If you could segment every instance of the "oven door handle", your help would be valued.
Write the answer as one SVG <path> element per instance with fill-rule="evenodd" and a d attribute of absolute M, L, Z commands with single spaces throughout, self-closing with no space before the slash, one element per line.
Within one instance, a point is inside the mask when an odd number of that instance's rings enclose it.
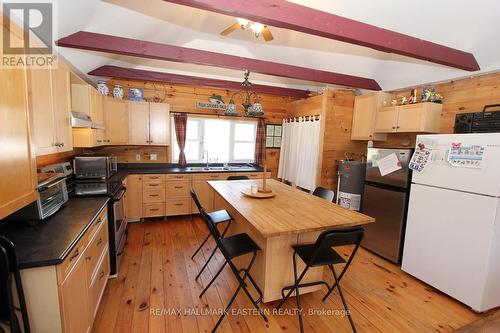
<path fill-rule="evenodd" d="M 123 187 L 122 190 L 120 190 L 119 194 L 115 197 L 113 198 L 115 202 L 120 201 L 123 197 L 124 196 L 126 191 L 126 187 Z"/>

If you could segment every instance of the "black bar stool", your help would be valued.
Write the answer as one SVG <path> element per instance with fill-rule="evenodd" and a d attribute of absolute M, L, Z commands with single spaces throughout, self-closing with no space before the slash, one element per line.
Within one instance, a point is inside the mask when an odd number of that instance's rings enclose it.
<path fill-rule="evenodd" d="M 219 275 L 227 264 L 230 266 L 231 270 L 237 279 L 239 284 L 234 294 L 230 300 L 226 308 L 213 329 L 212 333 L 216 331 L 241 289 L 243 290 L 259 313 L 267 323 L 268 320 L 259 305 L 262 300 L 263 294 L 253 278 L 249 273 L 256 259 L 257 252 L 261 250 L 259 246 L 245 233 L 238 234 L 224 238 L 220 233 L 216 225 L 209 215 L 201 208 L 200 213 L 215 240 L 217 247 L 223 255 L 225 260 L 215 275 L 199 296 L 201 298 Z M 251 253 L 253 254 L 249 264 L 246 268 L 238 269 L 232 261 L 232 259 Z M 260 297 L 255 301 L 247 289 L 247 283 L 244 281 L 248 278 Z"/>
<path fill-rule="evenodd" d="M 329 201 L 333 202 L 335 196 L 335 192 L 332 190 L 321 187 L 317 187 L 313 192 L 312 194 L 315 196 L 322 198 Z"/>
<path fill-rule="evenodd" d="M 248 176 L 240 175 L 233 175 L 235 176 L 231 176 L 227 177 L 227 180 L 249 180 L 249 177 Z"/>
<path fill-rule="evenodd" d="M 304 287 L 322 284 L 326 284 L 328 288 L 327 294 L 323 297 L 322 301 L 325 301 L 335 287 L 337 288 L 352 328 L 353 332 L 357 332 L 340 286 L 340 281 L 351 263 L 358 249 L 363 238 L 364 232 L 363 228 L 357 227 L 343 229 L 331 230 L 322 232 L 314 244 L 297 245 L 292 246 L 293 250 L 294 285 L 283 288 L 282 293 L 283 299 L 277 306 L 278 310 L 295 290 L 295 292 L 301 333 L 305 332 L 302 317 L 302 308 L 300 302 L 299 288 Z M 332 272 L 334 279 L 334 283 L 331 288 L 323 281 L 300 284 L 301 281 L 310 267 L 317 267 L 320 266 L 328 266 Z M 347 262 L 331 247 L 344 246 L 346 245 L 355 245 Z M 297 255 L 305 263 L 305 267 L 299 277 L 297 270 Z M 345 266 L 338 276 L 333 265 L 345 263 Z M 283 294 L 288 290 L 287 295 Z"/>
<path fill-rule="evenodd" d="M 30 329 L 28 316 L 22 284 L 19 270 L 17 266 L 17 259 L 15 253 L 14 245 L 11 241 L 0 235 L 0 322 L 9 327 L 11 333 L 22 333 L 21 328 L 16 314 L 16 310 L 20 311 L 22 316 L 24 332 L 26 333 L 30 333 Z M 20 308 L 15 307 L 14 302 L 14 298 L 12 292 L 12 278 L 14 278 L 15 285 Z"/>
<path fill-rule="evenodd" d="M 226 210 L 221 210 L 207 213 L 215 224 L 219 224 L 221 223 L 228 222 L 222 234 L 223 238 L 230 226 L 232 218 Z M 208 259 L 194 280 L 198 280 L 202 273 L 205 269 L 212 258 L 215 254 L 217 247 L 215 247 Z M 198 198 L 196 194 L 192 188 L 191 191 L 191 196 L 197 207 L 201 215 L 202 208 L 204 210 L 200 203 Z M 205 239 L 193 254 L 191 258 L 193 260 L 195 256 L 206 243 L 210 237 L 211 233 L 209 232 Z"/>

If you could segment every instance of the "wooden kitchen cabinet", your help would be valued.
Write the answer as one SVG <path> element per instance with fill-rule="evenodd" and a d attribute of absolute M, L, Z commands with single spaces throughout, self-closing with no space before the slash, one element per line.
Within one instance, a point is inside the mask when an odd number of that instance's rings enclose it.
<path fill-rule="evenodd" d="M 116 145 L 127 144 L 129 135 L 128 133 L 129 129 L 129 122 L 128 113 L 127 102 L 122 100 L 118 100 L 107 96 L 104 100 L 104 108 L 105 132 L 105 140 L 107 144 L 114 144 Z"/>
<path fill-rule="evenodd" d="M 149 126 L 150 128 L 149 111 L 149 102 L 127 102 L 128 109 L 129 125 L 129 134 L 128 141 L 130 144 L 141 145 L 148 145 L 150 141 Z"/>
<path fill-rule="evenodd" d="M 29 92 L 31 96 L 31 102 L 30 107 L 33 120 L 33 131 L 34 133 L 36 156 L 72 150 L 71 117 L 69 69 L 60 61 L 57 69 L 34 69 L 29 71 Z"/>
<path fill-rule="evenodd" d="M 377 112 L 381 108 L 382 108 L 385 102 L 389 104 L 393 96 L 392 94 L 380 92 L 365 94 L 355 97 L 352 125 L 351 140 L 373 140 L 382 141 L 387 139 L 387 134 L 375 133 L 375 128 Z"/>
<path fill-rule="evenodd" d="M 126 210 L 126 214 L 129 220 L 141 220 L 143 213 L 143 185 L 142 175 L 127 175 L 127 187 L 126 194 L 127 192 Z"/>
<path fill-rule="evenodd" d="M 35 154 L 31 142 L 29 130 L 29 111 L 27 101 L 27 84 L 26 69 L 0 69 L 0 76 L 0 112 L 0 143 L 0 171 L 1 175 L 0 180 L 0 219 L 5 217 L 34 201 L 37 195 L 36 188 L 37 184 Z"/>
<path fill-rule="evenodd" d="M 170 105 L 163 103 L 149 103 L 150 111 L 150 145 L 170 145 Z"/>
<path fill-rule="evenodd" d="M 375 131 L 381 133 L 401 133 L 405 132 L 428 133 L 439 133 L 442 108 L 442 104 L 427 102 L 400 106 L 380 108 L 377 112 Z"/>
<path fill-rule="evenodd" d="M 101 95 L 94 87 L 90 86 L 89 85 L 90 105 L 90 115 L 93 123 L 100 125 L 104 125 L 104 96 Z"/>
<path fill-rule="evenodd" d="M 92 123 L 102 126 L 104 125 L 104 113 L 103 108 L 104 98 L 93 86 L 86 84 L 79 84 L 73 83 L 71 86 L 71 99 L 72 111 L 80 112 L 88 115 L 92 118 Z M 88 148 L 102 146 L 106 144 L 106 134 L 105 129 L 99 128 L 72 128 L 73 143 L 73 147 L 82 148 Z"/>
<path fill-rule="evenodd" d="M 168 145 L 170 141 L 169 138 L 169 125 L 170 121 L 169 116 L 169 105 L 162 103 L 153 103 L 129 101 L 128 103 L 129 121 L 129 143 L 139 145 Z"/>

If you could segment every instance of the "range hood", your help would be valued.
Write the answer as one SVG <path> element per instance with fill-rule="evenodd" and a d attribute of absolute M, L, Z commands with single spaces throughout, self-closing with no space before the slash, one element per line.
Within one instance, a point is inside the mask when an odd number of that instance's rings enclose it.
<path fill-rule="evenodd" d="M 101 124 L 99 124 L 93 123 L 91 117 L 87 114 L 75 111 L 72 111 L 71 116 L 71 124 L 73 128 L 86 128 L 101 129 L 105 129 L 105 127 Z"/>

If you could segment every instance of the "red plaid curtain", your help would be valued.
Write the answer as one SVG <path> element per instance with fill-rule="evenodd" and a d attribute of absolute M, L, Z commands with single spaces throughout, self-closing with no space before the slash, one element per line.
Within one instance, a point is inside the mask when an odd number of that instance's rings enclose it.
<path fill-rule="evenodd" d="M 180 151 L 179 155 L 179 159 L 178 163 L 181 165 L 186 165 L 187 163 L 184 151 L 185 147 L 186 138 L 187 116 L 186 114 L 175 114 L 174 117 L 174 122 L 176 134 L 176 137 L 178 145 Z"/>
<path fill-rule="evenodd" d="M 260 165 L 264 162 L 265 158 L 265 124 L 264 119 L 259 119 L 257 127 L 256 135 L 256 139 L 255 150 L 254 159 L 256 164 Z"/>

